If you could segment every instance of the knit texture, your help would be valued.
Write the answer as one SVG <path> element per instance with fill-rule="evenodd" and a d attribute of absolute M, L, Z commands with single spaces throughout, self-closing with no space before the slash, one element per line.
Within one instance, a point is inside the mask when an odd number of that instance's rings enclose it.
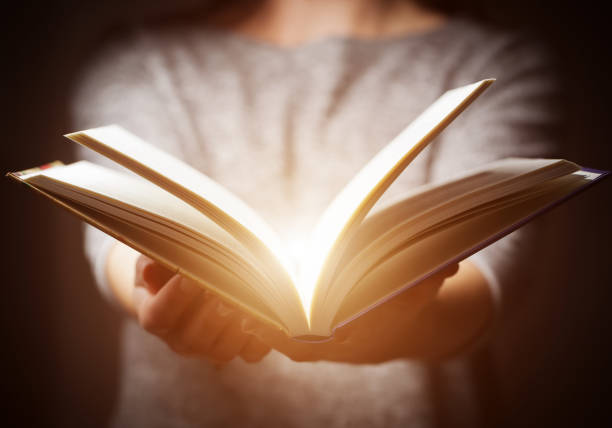
<path fill-rule="evenodd" d="M 95 55 L 78 83 L 73 105 L 74 128 L 79 129 L 116 123 L 203 171 L 247 202 L 290 243 L 305 237 L 329 202 L 353 176 L 372 157 L 445 90 L 493 76 L 498 81 L 411 164 L 384 196 L 382 204 L 421 184 L 444 179 L 484 163 L 509 156 L 550 157 L 560 151 L 553 136 L 558 118 L 552 109 L 556 87 L 548 62 L 540 49 L 518 36 L 503 34 L 462 19 L 452 19 L 443 27 L 426 33 L 372 41 L 332 37 L 293 48 L 273 46 L 221 30 L 189 25 L 143 28 L 117 37 Z M 236 360 L 218 371 L 205 362 L 176 357 L 163 343 L 127 320 L 123 332 L 121 387 L 114 421 L 117 426 L 329 426 L 429 426 L 434 418 L 424 368 L 416 362 L 399 361 L 371 366 L 357 366 L 333 363 L 295 363 L 274 352 L 254 366 Z M 534 262 L 546 237 L 533 225 L 521 229 L 472 257 L 490 282 L 501 315 L 510 313 L 546 266 Z M 457 393 L 452 403 L 458 423 L 476 423 L 470 383 L 457 361 L 447 367 Z M 99 284 L 104 288 L 103 268 L 110 238 L 88 226 L 86 248 Z M 107 161 L 81 148 L 77 156 L 108 165 Z"/>

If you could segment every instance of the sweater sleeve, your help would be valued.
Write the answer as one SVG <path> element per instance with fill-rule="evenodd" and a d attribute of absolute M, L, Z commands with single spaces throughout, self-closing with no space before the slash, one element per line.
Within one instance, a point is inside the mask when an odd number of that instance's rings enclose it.
<path fill-rule="evenodd" d="M 500 37 L 489 44 L 485 54 L 472 61 L 467 61 L 457 73 L 456 86 L 483 78 L 493 77 L 497 79 L 494 85 L 449 128 L 433 148 L 430 179 L 435 181 L 476 166 L 507 157 L 557 157 L 562 150 L 560 146 L 560 114 L 556 108 L 559 92 L 551 63 L 543 49 L 518 37 Z M 502 314 L 515 305 L 519 297 L 530 287 L 534 286 L 535 270 L 547 268 L 537 256 L 548 240 L 546 228 L 540 227 L 541 218 L 516 231 L 471 257 L 471 261 L 477 265 L 489 283 L 495 301 Z"/>
<path fill-rule="evenodd" d="M 149 45 L 145 39 L 137 34 L 131 34 L 122 38 L 113 40 L 103 44 L 83 67 L 72 94 L 70 110 L 72 120 L 70 125 L 76 130 L 112 124 L 117 124 L 153 143 L 158 145 L 180 157 L 181 153 L 171 143 L 177 139 L 174 135 L 168 135 L 169 123 L 168 113 L 156 77 L 156 68 L 163 67 L 163 60 Z M 103 295 L 112 299 L 105 271 L 106 262 L 109 251 L 116 240 L 91 226 L 85 224 L 85 253 L 90 263 L 98 286 Z M 76 157 L 117 169 L 123 169 L 104 157 L 86 148 L 76 145 Z"/>

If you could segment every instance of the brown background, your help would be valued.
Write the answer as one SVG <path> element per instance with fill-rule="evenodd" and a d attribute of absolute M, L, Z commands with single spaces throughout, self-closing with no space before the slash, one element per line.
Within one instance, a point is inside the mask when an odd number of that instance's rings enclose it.
<path fill-rule="evenodd" d="M 40 198 L 5 179 L 0 184 L 2 193 L 3 271 L 7 274 L 0 297 L 2 302 L 3 406 L 0 423 L 17 418 L 23 425 L 52 426 L 105 426 L 117 386 L 118 314 L 99 298 L 81 251 L 81 223 Z M 545 343 L 514 368 L 520 381 L 514 395 L 501 400 L 486 354 L 475 357 L 474 364 L 485 423 L 501 425 L 592 426 L 601 417 L 612 423 L 607 407 L 611 370 L 612 284 L 610 272 L 612 178 L 570 203 L 570 210 L 593 210 L 589 223 L 579 229 L 582 258 L 576 261 L 576 287 L 560 291 L 561 311 L 541 324 L 558 326 L 537 340 Z M 70 85 L 89 49 L 115 26 L 165 14 L 172 2 L 137 0 L 126 5 L 117 0 L 103 2 L 60 0 L 52 2 L 24 2 L 4 10 L 2 62 L 2 172 L 26 168 L 56 159 L 71 161 L 70 147 L 59 135 L 70 130 L 66 109 Z M 461 10 L 486 21 L 514 28 L 526 28 L 550 44 L 559 57 L 566 89 L 565 104 L 574 114 L 568 138 L 581 148 L 582 155 L 566 154 L 573 161 L 603 169 L 612 169 L 610 142 L 610 48 L 609 23 L 603 9 L 579 7 L 587 3 L 520 0 L 501 5 L 494 2 L 457 0 L 453 3 L 443 2 L 447 8 Z M 439 426 L 452 425 L 440 407 Z M 186 9 L 199 2 L 188 0 L 180 7 Z M 434 393 L 443 396 L 446 386 L 441 384 Z M 529 370 L 519 364 L 538 365 Z"/>

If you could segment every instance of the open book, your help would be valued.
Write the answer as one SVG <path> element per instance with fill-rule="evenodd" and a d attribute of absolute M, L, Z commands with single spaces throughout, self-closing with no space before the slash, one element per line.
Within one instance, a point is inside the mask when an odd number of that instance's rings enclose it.
<path fill-rule="evenodd" d="M 492 83 L 491 79 L 448 91 L 384 148 L 348 183 L 323 214 L 305 246 L 306 250 L 297 270 L 272 229 L 247 205 L 210 178 L 117 126 L 109 126 L 68 134 L 68 138 L 96 151 L 139 175 L 130 175 L 82 161 L 67 165 L 58 162 L 8 175 L 28 185 L 96 227 L 150 257 L 190 278 L 253 315 L 282 329 L 291 337 L 328 337 L 338 327 L 443 268 L 468 256 L 520 226 L 533 217 L 603 177 L 607 173 L 584 169 L 565 160 L 509 159 L 490 164 L 445 182 L 415 189 L 398 202 L 370 212 L 378 199 L 421 150 Z"/>

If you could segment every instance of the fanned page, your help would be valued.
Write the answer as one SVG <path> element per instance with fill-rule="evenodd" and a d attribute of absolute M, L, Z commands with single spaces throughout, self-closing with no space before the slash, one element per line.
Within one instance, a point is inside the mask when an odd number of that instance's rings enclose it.
<path fill-rule="evenodd" d="M 277 293 L 283 301 L 284 312 L 293 311 L 292 319 L 303 319 L 299 326 L 294 325 L 290 328 L 293 334 L 307 334 L 306 316 L 298 293 L 294 285 L 295 281 L 291 269 L 291 265 L 285 254 L 275 233 L 255 212 L 236 196 L 208 177 L 183 162 L 142 140 L 119 126 L 112 125 L 78 132 L 66 135 L 70 139 L 79 143 L 97 152 L 127 168 L 176 196 L 200 211 L 236 238 L 259 259 Z"/>
<path fill-rule="evenodd" d="M 284 307 L 258 266 L 258 260 L 225 230 L 191 206 L 148 181 L 84 161 L 80 161 L 69 165 L 53 164 L 46 168 L 10 174 L 14 178 L 25 183 L 102 230 L 137 250 L 190 277 L 247 311 L 274 324 L 284 326 L 286 321 L 282 312 L 292 310 L 289 316 L 299 314 L 299 309 Z"/>
<path fill-rule="evenodd" d="M 352 281 L 353 285 L 349 294 L 344 297 L 333 321 L 330 322 L 330 330 L 337 328 L 396 295 L 452 263 L 462 260 L 522 226 L 533 218 L 542 214 L 596 183 L 608 175 L 606 171 L 593 171 L 584 169 L 544 181 L 528 189 L 502 198 L 492 203 L 487 203 L 463 214 L 452 218 L 413 236 L 410 224 L 398 225 L 397 233 L 404 235 L 404 240 L 400 246 L 389 248 L 389 252 L 375 263 L 374 267 L 352 279 L 353 273 L 349 266 L 338 276 L 337 281 Z M 388 211 L 379 213 L 382 215 L 391 214 L 394 209 L 404 210 L 402 206 L 391 206 Z"/>
<path fill-rule="evenodd" d="M 418 117 L 388 145 L 377 154 L 349 183 L 335 199 L 325 212 L 314 231 L 304 260 L 300 270 L 299 287 L 305 295 L 306 305 L 312 333 L 327 331 L 329 326 L 316 324 L 316 315 L 324 301 L 330 281 L 337 263 L 341 257 L 343 248 L 350 239 L 351 234 L 379 198 L 406 167 L 444 128 L 493 83 L 494 79 L 489 79 L 452 90 L 445 93 Z"/>
<path fill-rule="evenodd" d="M 538 189 L 548 192 L 555 191 L 541 185 L 569 175 L 577 187 L 584 184 L 582 177 L 574 174 L 580 167 L 568 161 L 555 159 L 521 159 L 511 158 L 491 163 L 460 175 L 446 182 L 422 186 L 395 203 L 372 212 L 358 227 L 336 270 L 332 285 L 325 300 L 323 310 L 317 314 L 317 322 L 331 324 L 341 305 L 344 313 L 356 313 L 370 306 L 375 302 L 405 286 L 415 279 L 414 275 L 423 275 L 448 261 L 444 256 L 446 250 L 456 244 L 473 247 L 483 240 L 482 231 L 487 228 L 454 236 L 452 245 L 444 241 L 432 256 L 420 253 L 415 258 L 405 261 L 404 271 L 397 273 L 398 281 L 380 280 L 376 289 L 367 296 L 378 296 L 372 300 L 354 298 L 361 285 L 361 279 L 384 264 L 385 259 L 400 252 L 411 251 L 410 247 L 429 234 L 445 234 L 444 229 L 475 218 L 484 218 L 491 211 L 511 210 L 519 214 L 521 205 L 538 196 Z M 499 214 L 499 228 L 507 227 L 501 220 L 503 214 Z M 433 261 L 429 265 L 423 261 L 426 257 Z"/>

